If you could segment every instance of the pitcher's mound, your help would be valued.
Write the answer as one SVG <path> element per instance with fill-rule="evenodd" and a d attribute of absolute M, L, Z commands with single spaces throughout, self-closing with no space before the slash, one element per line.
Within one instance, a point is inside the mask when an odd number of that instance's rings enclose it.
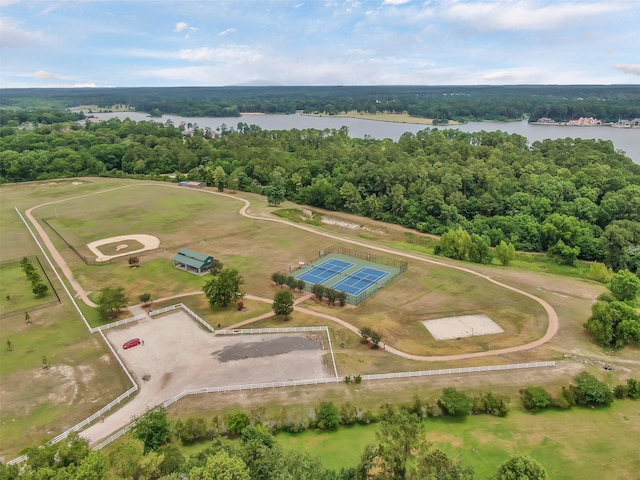
<path fill-rule="evenodd" d="M 440 340 L 444 340 L 455 339 L 465 337 L 502 333 L 504 330 L 488 316 L 484 314 L 478 314 L 476 315 L 456 316 L 424 321 L 423 323 L 435 339 Z"/>

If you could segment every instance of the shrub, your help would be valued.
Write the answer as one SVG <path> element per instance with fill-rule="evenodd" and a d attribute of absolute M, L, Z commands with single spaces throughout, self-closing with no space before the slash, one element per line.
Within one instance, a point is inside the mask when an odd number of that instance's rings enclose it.
<path fill-rule="evenodd" d="M 334 403 L 329 401 L 321 402 L 315 411 L 316 415 L 316 427 L 322 430 L 327 429 L 334 429 L 340 424 L 340 413 Z"/>
<path fill-rule="evenodd" d="M 627 386 L 628 396 L 633 399 L 639 399 L 640 397 L 640 382 L 638 379 L 634 378 L 629 378 L 627 381 Z"/>
<path fill-rule="evenodd" d="M 623 399 L 627 397 L 628 395 L 628 389 L 627 385 L 623 384 L 619 384 L 614 387 L 613 393 L 615 398 L 619 399 Z"/>
<path fill-rule="evenodd" d="M 438 403 L 444 414 L 452 416 L 460 417 L 469 415 L 471 412 L 473 404 L 472 398 L 464 392 L 460 392 L 453 388 L 444 388 L 442 396 L 438 401 Z"/>
<path fill-rule="evenodd" d="M 552 397 L 543 387 L 529 387 L 524 389 L 520 390 L 520 395 L 523 407 L 528 411 L 533 412 L 549 407 L 552 402 Z"/>
<path fill-rule="evenodd" d="M 598 405 L 609 405 L 613 400 L 613 393 L 610 387 L 606 384 L 587 372 L 582 372 L 573 378 L 577 385 L 571 388 L 576 392 L 576 402 L 579 404 Z"/>

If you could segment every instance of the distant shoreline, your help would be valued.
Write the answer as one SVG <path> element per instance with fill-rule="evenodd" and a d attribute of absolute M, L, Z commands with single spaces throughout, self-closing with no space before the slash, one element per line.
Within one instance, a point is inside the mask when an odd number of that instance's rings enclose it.
<path fill-rule="evenodd" d="M 386 122 L 419 124 L 435 126 L 442 126 L 461 125 L 462 123 L 454 121 L 450 121 L 445 124 L 433 124 L 433 119 L 417 117 L 414 117 L 407 114 L 396 114 L 386 113 L 378 114 L 362 113 L 351 111 L 353 112 L 337 114 L 302 113 L 303 116 L 318 117 L 353 118 L 367 120 Z"/>

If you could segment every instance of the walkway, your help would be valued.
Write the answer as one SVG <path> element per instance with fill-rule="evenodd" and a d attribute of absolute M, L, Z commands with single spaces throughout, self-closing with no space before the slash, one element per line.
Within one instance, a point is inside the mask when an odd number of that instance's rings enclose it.
<path fill-rule="evenodd" d="M 326 232 L 319 231 L 311 227 L 290 222 L 284 219 L 251 215 L 247 212 L 251 205 L 249 201 L 243 198 L 226 193 L 209 190 L 199 190 L 197 191 L 242 201 L 243 205 L 239 210 L 239 214 L 249 219 L 279 223 L 317 235 L 361 247 L 413 260 L 456 270 L 481 278 L 500 287 L 513 291 L 534 300 L 544 308 L 548 318 L 548 325 L 545 333 L 541 338 L 526 344 L 494 350 L 456 355 L 430 356 L 413 355 L 397 349 L 387 344 L 386 351 L 409 359 L 420 361 L 437 361 L 458 360 L 499 355 L 518 352 L 536 348 L 548 342 L 556 335 L 559 328 L 559 318 L 556 312 L 548 302 L 532 294 L 503 283 L 469 268 L 456 265 L 414 254 L 400 251 L 390 248 L 377 246 Z M 75 278 L 61 254 L 57 250 L 46 232 L 36 220 L 32 214 L 33 210 L 45 206 L 120 189 L 145 186 L 168 188 L 185 188 L 175 185 L 141 183 L 117 187 L 89 194 L 42 204 L 28 209 L 25 213 L 38 232 L 56 262 L 76 293 L 76 297 L 81 299 L 86 305 L 93 307 L 97 306 L 88 298 L 87 293 Z M 337 317 L 318 312 L 296 305 L 295 309 L 304 313 L 326 319 L 339 324 L 358 334 L 360 330 L 353 325 Z M 269 313 L 242 322 L 231 327 L 236 328 L 267 318 L 273 314 Z M 161 299 L 166 300 L 175 299 L 201 292 L 188 292 Z M 247 298 L 272 303 L 271 299 L 264 298 L 247 295 Z M 305 300 L 300 299 L 295 303 L 300 303 Z"/>

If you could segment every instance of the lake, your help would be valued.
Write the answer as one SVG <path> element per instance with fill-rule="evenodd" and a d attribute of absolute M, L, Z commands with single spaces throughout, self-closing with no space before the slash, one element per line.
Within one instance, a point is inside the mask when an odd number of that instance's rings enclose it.
<path fill-rule="evenodd" d="M 116 118 L 124 119 L 129 118 L 136 121 L 153 120 L 163 123 L 170 119 L 177 126 L 183 122 L 196 124 L 201 128 L 208 127 L 215 131 L 224 124 L 228 127 L 236 128 L 239 122 L 256 125 L 265 130 L 314 129 L 338 129 L 344 126 L 348 127 L 350 136 L 360 138 L 367 136 L 377 139 L 389 138 L 397 141 L 404 132 L 415 133 L 426 128 L 437 128 L 441 129 L 454 128 L 467 132 L 488 131 L 503 131 L 510 134 L 518 134 L 527 138 L 530 143 L 547 139 L 576 138 L 610 140 L 616 149 L 622 151 L 636 163 L 640 165 L 640 128 L 625 129 L 602 126 L 587 127 L 551 125 L 531 125 L 526 120 L 506 123 L 482 122 L 471 122 L 463 125 L 430 127 L 428 125 L 367 120 L 363 119 L 327 116 L 305 116 L 300 113 L 285 115 L 244 114 L 240 117 L 182 117 L 168 114 L 158 118 L 152 118 L 142 112 L 115 112 L 111 113 L 94 113 L 96 117 L 103 119 Z"/>

